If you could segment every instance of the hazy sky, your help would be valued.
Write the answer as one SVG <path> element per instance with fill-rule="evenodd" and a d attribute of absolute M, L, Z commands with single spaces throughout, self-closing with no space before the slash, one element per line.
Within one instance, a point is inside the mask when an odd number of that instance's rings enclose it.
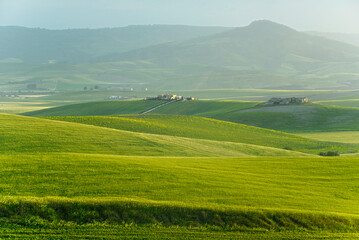
<path fill-rule="evenodd" d="M 120 26 L 150 24 L 173 24 L 219 26 L 244 26 L 255 20 L 262 19 L 267 19 L 287 25 L 299 30 L 313 30 L 331 32 L 344 32 L 359 33 L 359 0 L 0 0 L 0 26 L 14 25 L 55 29 L 80 28 L 116 27 Z"/>

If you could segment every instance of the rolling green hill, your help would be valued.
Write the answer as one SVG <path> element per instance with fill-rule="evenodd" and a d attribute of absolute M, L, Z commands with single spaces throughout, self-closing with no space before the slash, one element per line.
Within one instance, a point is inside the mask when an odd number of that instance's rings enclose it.
<path fill-rule="evenodd" d="M 185 234 L 190 234 L 192 228 L 199 229 L 210 236 L 228 232 L 232 238 L 237 238 L 244 231 L 249 239 L 260 233 L 272 236 L 283 234 L 297 238 L 303 234 L 317 234 L 322 237 L 330 233 L 356 233 L 358 229 L 358 207 L 357 174 L 358 162 L 356 158 L 335 158 L 329 160 L 325 158 L 277 158 L 205 158 L 127 157 L 93 154 L 65 154 L 35 155 L 20 154 L 9 156 L 0 156 L 1 183 L 2 191 L 8 196 L 2 198 L 1 206 L 6 228 L 17 222 L 14 228 L 32 226 L 34 232 L 40 227 L 44 233 L 53 229 L 71 228 L 79 234 L 86 229 L 102 229 L 102 237 L 108 234 L 114 224 L 119 224 L 117 235 L 123 233 L 126 226 L 130 232 L 142 227 L 154 233 L 166 229 L 170 232 L 186 229 Z M 131 237 L 141 239 L 142 233 Z"/>
<path fill-rule="evenodd" d="M 208 111 L 201 105 L 205 105 L 205 101 L 193 101 L 192 103 L 180 102 L 165 106 L 153 111 L 153 113 L 187 115 L 194 115 L 213 118 L 221 120 L 239 123 L 270 129 L 289 132 L 333 131 L 354 131 L 359 130 L 359 109 L 318 104 L 313 103 L 301 105 L 285 105 L 269 106 L 257 105 L 243 109 L 240 108 L 241 102 L 232 101 L 233 108 L 231 110 L 225 107 L 225 104 L 218 102 L 219 107 L 217 112 Z"/>
<path fill-rule="evenodd" d="M 355 131 L 359 130 L 359 109 L 324 105 L 320 104 L 312 103 L 301 105 L 262 106 L 257 102 L 227 101 L 201 100 L 192 101 L 176 102 L 157 109 L 151 112 L 151 114 L 188 115 L 205 117 L 220 120 L 244 124 L 264 128 L 296 133 L 298 132 L 329 131 Z M 25 113 L 23 115 L 32 116 L 105 116 L 125 114 L 137 114 L 149 109 L 162 103 L 161 101 L 148 101 L 141 100 L 137 101 L 116 101 L 94 102 L 69 105 Z"/>
<path fill-rule="evenodd" d="M 359 130 L 359 109 L 353 108 L 330 106 L 318 104 L 306 104 L 304 105 L 272 106 L 265 106 L 233 112 L 227 115 L 224 115 L 218 119 L 229 121 L 238 122 L 255 126 L 289 132 L 307 132 L 348 131 L 355 131 Z"/>
<path fill-rule="evenodd" d="M 332 141 L 346 143 L 359 143 L 359 131 L 337 131 L 335 132 L 314 132 L 304 133 L 298 134 L 301 136 L 313 139 L 324 141 Z"/>
<path fill-rule="evenodd" d="M 346 239 L 357 237 L 359 218 L 358 198 L 356 170 L 358 162 L 356 157 L 327 158 L 269 147 L 261 146 L 267 144 L 291 144 L 305 147 L 312 150 L 331 143 L 314 141 L 288 134 L 228 122 L 188 116 L 156 115 L 131 115 L 120 117 L 97 116 L 79 117 L 61 117 L 49 119 L 0 114 L 1 142 L 0 148 L 1 194 L 0 198 L 1 222 L 0 237 L 25 238 L 30 236 L 54 239 L 89 238 L 117 238 L 130 236 L 134 239 L 153 238 L 182 238 L 215 239 L 252 238 L 269 239 L 308 238 L 328 236 Z M 239 143 L 251 140 L 258 145 Z M 350 146 L 343 144 L 332 144 L 332 146 Z M 119 130 L 123 128 L 131 131 Z"/>
<path fill-rule="evenodd" d="M 264 156 L 279 155 L 294 156 L 301 153 L 272 148 L 241 143 L 225 142 L 197 139 L 192 139 L 161 135 L 138 133 L 114 129 L 105 128 L 81 124 L 26 117 L 4 114 L 0 114 L 0 118 L 3 135 L 1 136 L 3 144 L 0 147 L 0 151 L 4 154 L 30 153 L 37 154 L 42 152 L 49 153 L 54 152 L 95 153 L 125 155 L 150 156 L 253 156 L 260 155 Z"/>
<path fill-rule="evenodd" d="M 112 117 L 102 116 L 76 117 L 52 117 L 49 119 L 73 122 L 130 131 L 166 135 L 181 137 L 240 143 L 284 149 L 316 154 L 322 151 L 333 151 L 337 150 L 342 153 L 357 151 L 359 146 L 355 144 L 345 144 L 322 142 L 300 137 L 293 135 L 284 133 L 250 126 L 246 125 L 221 121 L 198 117 L 165 115 L 133 115 L 129 116 Z"/>
<path fill-rule="evenodd" d="M 208 117 L 212 118 L 219 119 L 221 115 L 230 113 L 235 111 L 239 111 L 243 109 L 248 109 L 253 107 L 259 104 L 260 102 L 231 101 L 205 100 L 201 100 L 197 101 L 176 102 L 162 107 L 155 110 L 151 113 L 167 114 L 180 115 L 192 115 L 197 116 Z"/>
<path fill-rule="evenodd" d="M 57 107 L 36 111 L 25 113 L 22 115 L 33 116 L 94 116 L 111 115 L 128 114 L 132 114 L 141 113 L 152 108 L 164 103 L 164 101 L 154 101 L 134 100 L 129 101 L 112 101 L 90 102 L 77 104 L 73 104 Z"/>

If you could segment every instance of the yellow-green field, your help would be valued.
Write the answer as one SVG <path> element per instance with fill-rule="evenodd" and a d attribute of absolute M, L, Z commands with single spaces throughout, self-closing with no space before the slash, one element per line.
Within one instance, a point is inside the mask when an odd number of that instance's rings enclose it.
<path fill-rule="evenodd" d="M 321 151 L 339 151 L 343 153 L 355 151 L 359 148 L 357 144 L 342 144 L 338 143 L 313 140 L 304 138 L 291 134 L 229 122 L 199 117 L 170 115 L 150 114 L 152 115 L 123 115 L 119 117 L 97 116 L 71 117 L 51 117 L 48 119 L 79 123 L 89 125 L 99 126 L 114 129 L 119 129 L 129 131 L 183 137 L 195 139 L 202 139 L 249 144 L 303 152 L 317 154 Z"/>
<path fill-rule="evenodd" d="M 220 236 L 231 238 L 257 239 L 261 236 L 271 239 L 285 236 L 289 239 L 296 239 L 297 235 L 318 237 L 329 236 L 351 236 L 359 230 L 359 207 L 358 175 L 356 170 L 359 166 L 359 159 L 354 157 L 329 158 L 309 157 L 212 158 L 154 157 L 129 157 L 95 154 L 47 153 L 45 154 L 21 154 L 0 156 L 1 184 L 2 194 L 0 205 L 3 227 L 0 236 L 6 236 L 6 229 L 19 229 L 18 234 L 29 232 L 35 234 L 39 228 L 44 229 L 44 237 L 69 228 L 68 237 L 78 234 L 83 237 L 91 235 L 89 231 L 102 232 L 102 236 L 117 238 L 129 232 L 141 231 L 140 235 L 132 237 L 141 239 L 147 230 L 154 233 L 152 239 L 162 239 L 169 235 L 177 236 L 181 231 L 185 239 L 193 239 L 205 236 L 212 238 Z M 113 230 L 116 225 L 120 226 L 118 231 Z"/>
<path fill-rule="evenodd" d="M 307 133 L 297 134 L 304 137 L 318 140 L 323 141 L 332 141 L 346 143 L 359 143 L 359 131 L 339 131 L 335 132 L 327 132 L 311 133 Z"/>
<path fill-rule="evenodd" d="M 0 238 L 29 239 L 214 239 L 359 239 L 359 173 L 359 160 L 357 156 L 319 157 L 318 152 L 339 150 L 341 154 L 359 151 L 359 144 L 349 132 L 319 133 L 301 136 L 235 123 L 200 117 L 153 114 L 133 114 L 159 103 L 142 101 L 127 101 L 122 102 L 99 102 L 67 106 L 43 111 L 52 114 L 60 109 L 62 115 L 71 108 L 71 113 L 92 111 L 116 116 L 69 116 L 40 118 L 0 114 L 0 191 Z M 216 116 L 224 111 L 234 111 L 240 104 L 244 110 L 253 103 L 198 101 L 204 112 Z M 343 112 L 335 108 L 332 112 Z M 194 105 L 193 112 L 199 107 Z M 226 107 L 220 110 L 218 105 Z M 127 112 L 132 114 L 118 115 Z"/>
<path fill-rule="evenodd" d="M 0 102 L 0 112 L 3 113 L 8 113 L 17 114 L 31 111 L 35 111 L 48 108 L 54 105 L 49 105 L 49 103 L 43 102 L 30 102 L 16 101 L 12 102 L 6 101 L 2 101 L 4 102 Z"/>
<path fill-rule="evenodd" d="M 42 152 L 101 153 L 121 155 L 158 156 L 248 156 L 287 156 L 304 155 L 306 154 L 281 149 L 250 144 L 200 139 L 191 139 L 171 136 L 132 132 L 88 125 L 43 119 L 26 117 L 4 114 L 0 114 L 0 123 L 2 128 L 2 132 L 0 150 L 4 154 L 31 153 L 36 154 Z"/>

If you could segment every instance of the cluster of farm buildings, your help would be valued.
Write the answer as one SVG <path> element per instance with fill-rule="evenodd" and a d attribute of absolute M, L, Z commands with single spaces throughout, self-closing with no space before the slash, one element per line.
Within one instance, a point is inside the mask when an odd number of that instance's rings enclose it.
<path fill-rule="evenodd" d="M 197 100 L 197 98 L 191 97 L 185 97 L 173 94 L 162 94 L 155 97 L 146 97 L 146 100 L 162 100 L 171 101 L 176 100 L 174 101 L 191 100 Z"/>
<path fill-rule="evenodd" d="M 281 105 L 296 104 L 300 103 L 298 104 L 308 103 L 309 101 L 310 100 L 306 97 L 297 97 L 285 98 L 281 98 L 273 97 L 264 104 L 269 105 Z"/>

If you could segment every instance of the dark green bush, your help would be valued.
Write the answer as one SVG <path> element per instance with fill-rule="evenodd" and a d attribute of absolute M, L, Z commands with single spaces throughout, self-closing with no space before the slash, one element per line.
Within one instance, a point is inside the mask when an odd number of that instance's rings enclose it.
<path fill-rule="evenodd" d="M 339 152 L 337 151 L 329 151 L 327 152 L 320 152 L 319 155 L 322 156 L 340 156 Z"/>

